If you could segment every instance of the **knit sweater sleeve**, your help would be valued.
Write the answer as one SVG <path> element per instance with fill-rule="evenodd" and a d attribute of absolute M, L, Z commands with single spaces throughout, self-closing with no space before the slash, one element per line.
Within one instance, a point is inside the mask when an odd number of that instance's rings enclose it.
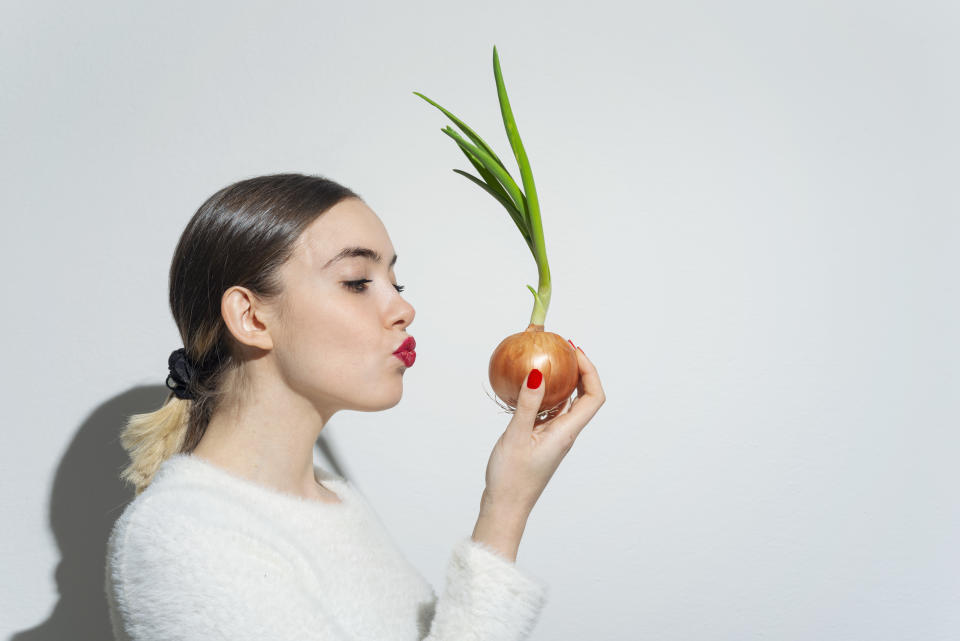
<path fill-rule="evenodd" d="M 326 597 L 309 584 L 285 552 L 269 541 L 189 515 L 164 510 L 151 514 L 150 505 L 143 505 L 115 529 L 108 544 L 107 587 L 109 600 L 118 614 L 113 623 L 117 641 L 191 641 L 227 639 L 231 641 L 354 641 L 354 636 L 341 628 L 327 610 Z M 421 634 L 429 629 L 424 641 L 519 641 L 528 637 L 545 602 L 546 586 L 517 569 L 516 565 L 486 546 L 467 538 L 457 544 L 449 561 L 445 591 L 419 614 Z"/>
<path fill-rule="evenodd" d="M 485 544 L 468 538 L 459 542 L 454 550 L 448 566 L 444 593 L 437 602 L 429 634 L 424 641 L 520 641 L 529 637 L 546 602 L 548 588 L 546 584 L 519 570 L 515 564 Z"/>

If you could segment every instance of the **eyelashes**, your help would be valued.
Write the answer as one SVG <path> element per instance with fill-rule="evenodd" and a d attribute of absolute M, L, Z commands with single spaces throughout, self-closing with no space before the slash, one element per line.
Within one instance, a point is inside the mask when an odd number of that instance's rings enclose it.
<path fill-rule="evenodd" d="M 364 293 L 367 289 L 367 284 L 373 281 L 369 279 L 360 279 L 362 280 L 348 281 L 343 282 L 343 285 L 352 291 L 358 293 Z M 395 289 L 400 293 L 404 292 L 405 286 L 403 285 L 394 285 Z"/>

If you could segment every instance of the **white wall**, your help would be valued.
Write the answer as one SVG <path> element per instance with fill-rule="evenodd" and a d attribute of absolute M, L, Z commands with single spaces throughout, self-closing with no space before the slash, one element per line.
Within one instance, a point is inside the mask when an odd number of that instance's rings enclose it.
<path fill-rule="evenodd" d="M 502 207 L 450 170 L 466 161 L 440 130 L 445 118 L 410 92 L 420 90 L 459 114 L 509 158 L 490 65 L 495 43 L 538 186 L 555 289 L 546 327 L 581 344 L 599 369 L 609 399 L 566 458 L 531 517 L 517 562 L 552 585 L 534 640 L 960 639 L 957 473 L 960 342 L 958 338 L 958 6 L 951 2 L 423 3 L 90 2 L 79 3 L 8 2 L 0 10 L 0 136 L 4 354 L 0 380 L 5 410 L 0 488 L 3 529 L 0 632 L 17 641 L 108 638 L 102 586 L 104 539 L 130 494 L 115 477 L 125 462 L 116 437 L 126 415 L 156 408 L 164 397 L 167 355 L 181 344 L 167 306 L 167 270 L 182 227 L 207 196 L 239 178 L 284 171 L 321 173 L 355 188 L 383 219 L 400 256 L 396 272 L 417 312 L 418 365 L 405 376 L 405 399 L 388 413 L 339 413 L 320 439 L 348 476 L 364 490 L 407 555 L 438 588 L 454 541 L 472 532 L 489 452 L 508 419 L 485 394 L 487 358 L 500 339 L 527 326 L 536 274 L 533 260 Z"/>

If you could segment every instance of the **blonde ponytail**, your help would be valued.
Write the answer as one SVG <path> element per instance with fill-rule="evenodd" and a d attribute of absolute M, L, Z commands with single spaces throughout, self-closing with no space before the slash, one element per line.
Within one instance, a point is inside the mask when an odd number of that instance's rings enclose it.
<path fill-rule="evenodd" d="M 134 485 L 136 495 L 140 494 L 150 483 L 163 461 L 182 450 L 187 435 L 192 401 L 181 399 L 171 394 L 163 406 L 156 411 L 132 415 L 120 435 L 121 446 L 127 451 L 131 461 L 119 476 L 123 480 Z"/>

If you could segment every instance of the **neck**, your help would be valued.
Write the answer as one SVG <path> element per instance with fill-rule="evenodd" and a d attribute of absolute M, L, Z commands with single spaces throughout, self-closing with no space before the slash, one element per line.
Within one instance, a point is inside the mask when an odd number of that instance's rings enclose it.
<path fill-rule="evenodd" d="M 328 418 L 320 413 L 314 405 L 292 391 L 276 376 L 251 377 L 253 381 L 263 383 L 250 385 L 251 389 L 232 402 L 224 402 L 213 415 L 200 441 L 192 453 L 239 476 L 280 491 L 312 499 L 336 497 L 334 493 L 320 485 L 315 476 L 313 462 L 314 446 Z"/>

